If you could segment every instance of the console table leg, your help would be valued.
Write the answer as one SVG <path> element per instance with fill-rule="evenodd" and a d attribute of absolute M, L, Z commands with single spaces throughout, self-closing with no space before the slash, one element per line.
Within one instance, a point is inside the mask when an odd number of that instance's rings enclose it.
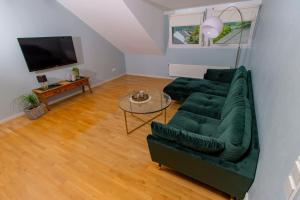
<path fill-rule="evenodd" d="M 85 91 L 85 86 L 83 84 L 82 89 L 83 94 Z"/>
<path fill-rule="evenodd" d="M 87 85 L 90 92 L 90 93 L 94 93 L 93 92 L 91 88 L 90 83 L 87 84 Z"/>
<path fill-rule="evenodd" d="M 48 102 L 48 99 L 39 99 L 41 103 L 45 104 L 46 107 L 49 112 L 50 110 Z"/>

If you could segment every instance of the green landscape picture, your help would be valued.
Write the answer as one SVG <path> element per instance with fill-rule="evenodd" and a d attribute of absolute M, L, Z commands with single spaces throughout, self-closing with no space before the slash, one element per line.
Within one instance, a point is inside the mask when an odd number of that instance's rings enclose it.
<path fill-rule="evenodd" d="M 249 38 L 251 25 L 251 21 L 248 21 L 244 22 L 232 22 L 224 23 L 224 26 L 223 31 L 217 38 L 213 39 L 213 43 L 216 44 L 237 44 L 239 43 L 239 39 L 242 28 L 243 28 L 242 43 L 243 44 L 247 43 Z"/>
<path fill-rule="evenodd" d="M 172 40 L 173 44 L 199 44 L 200 26 L 198 25 L 194 25 L 196 26 L 182 26 L 172 27 Z"/>
<path fill-rule="evenodd" d="M 241 30 L 243 29 L 242 40 L 241 44 L 244 44 L 248 43 L 248 38 L 249 38 L 252 21 L 246 21 L 244 22 L 230 22 L 224 23 L 224 27 L 222 32 L 217 38 L 213 39 L 213 43 L 216 44 L 238 44 L 239 42 Z M 199 44 L 200 40 L 200 25 L 196 25 L 192 26 L 180 26 L 172 27 L 172 43 L 175 44 Z"/>

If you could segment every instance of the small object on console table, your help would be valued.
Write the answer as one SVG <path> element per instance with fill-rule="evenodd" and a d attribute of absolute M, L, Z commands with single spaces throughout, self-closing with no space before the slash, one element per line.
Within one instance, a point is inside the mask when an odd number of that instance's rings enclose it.
<path fill-rule="evenodd" d="M 36 77 L 38 81 L 38 83 L 40 83 L 42 89 L 47 90 L 48 88 L 48 84 L 47 80 L 48 82 L 46 75 L 40 75 L 36 76 Z"/>
<path fill-rule="evenodd" d="M 50 110 L 48 104 L 49 98 L 55 96 L 56 96 L 65 92 L 76 89 L 81 87 L 84 94 L 85 90 L 85 86 L 87 86 L 91 94 L 92 92 L 92 91 L 89 80 L 89 77 L 80 77 L 82 78 L 76 81 L 72 82 L 71 82 L 64 80 L 59 82 L 56 87 L 50 88 L 46 90 L 39 88 L 31 90 L 36 94 L 37 98 L 38 96 L 39 101 L 45 104 L 48 110 Z"/>

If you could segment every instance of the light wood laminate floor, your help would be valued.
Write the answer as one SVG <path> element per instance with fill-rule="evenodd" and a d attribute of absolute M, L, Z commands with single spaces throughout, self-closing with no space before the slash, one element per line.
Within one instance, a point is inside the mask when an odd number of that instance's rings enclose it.
<path fill-rule="evenodd" d="M 93 89 L 93 94 L 88 93 L 76 96 L 52 105 L 50 113 L 35 121 L 30 121 L 24 117 L 20 117 L 4 124 L 0 124 L 0 200 L 131 200 L 154 200 L 165 199 L 173 200 L 182 199 L 191 200 L 195 199 L 202 200 L 220 200 L 229 199 L 229 197 L 211 188 L 164 167 L 160 170 L 157 164 L 152 162 L 147 148 L 146 137 L 150 132 L 150 125 L 146 126 L 126 136 L 123 112 L 118 107 L 120 97 L 135 89 L 162 89 L 171 80 L 132 76 L 124 76 Z M 168 120 L 172 117 L 180 105 L 173 103 L 168 110 Z M 129 125 L 133 126 L 138 123 L 129 117 Z M 162 117 L 157 120 L 163 121 Z"/>

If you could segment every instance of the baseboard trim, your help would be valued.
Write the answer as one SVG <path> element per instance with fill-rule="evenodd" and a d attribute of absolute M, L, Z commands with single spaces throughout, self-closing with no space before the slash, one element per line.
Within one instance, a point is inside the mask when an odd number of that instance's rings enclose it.
<path fill-rule="evenodd" d="M 106 80 L 100 82 L 95 84 L 91 85 L 92 88 L 95 88 L 100 86 L 106 83 L 114 80 L 126 75 L 126 73 L 121 73 L 123 74 L 118 75 Z M 78 91 L 73 93 L 57 99 L 49 102 L 49 105 L 55 104 L 56 103 L 62 101 L 71 97 L 79 94 L 83 92 L 79 91 Z M 0 119 L 0 124 L 2 124 L 14 119 L 20 117 L 24 115 L 24 112 L 20 112 L 15 114 L 14 114 L 6 118 L 2 119 Z"/>
<path fill-rule="evenodd" d="M 6 118 L 0 120 L 0 124 L 2 124 L 14 119 L 20 117 L 24 115 L 24 113 L 23 112 L 19 112 L 19 113 L 14 114 Z"/>
<path fill-rule="evenodd" d="M 121 73 L 123 74 L 120 74 L 111 78 L 100 82 L 92 85 L 91 87 L 94 88 L 102 85 L 108 82 L 112 81 L 128 74 L 124 73 Z"/>
<path fill-rule="evenodd" d="M 166 76 L 151 75 L 144 74 L 134 73 L 127 73 L 126 75 L 136 76 L 147 77 L 153 78 L 168 79 L 173 79 L 171 80 L 176 79 L 174 77 Z"/>

